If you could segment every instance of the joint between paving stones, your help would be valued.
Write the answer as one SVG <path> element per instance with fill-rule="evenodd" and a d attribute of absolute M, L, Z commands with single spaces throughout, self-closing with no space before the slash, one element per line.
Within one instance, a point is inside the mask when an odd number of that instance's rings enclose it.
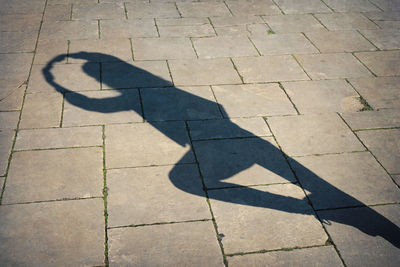
<path fill-rule="evenodd" d="M 273 3 L 277 6 L 280 11 L 282 15 L 286 15 L 282 8 L 277 4 L 275 0 L 272 0 Z"/>
<path fill-rule="evenodd" d="M 237 73 L 243 85 L 244 83 L 245 85 L 244 81 L 244 78 L 243 77 L 240 73 L 232 58 L 233 57 L 229 57 L 230 60 L 233 66 L 233 67 Z"/>
<path fill-rule="evenodd" d="M 105 125 L 102 125 L 102 150 L 103 158 L 102 162 L 103 166 L 103 198 L 102 196 L 104 203 L 104 213 L 105 233 L 105 238 L 104 245 L 105 249 L 104 256 L 104 262 L 106 266 L 109 266 L 109 259 L 108 254 L 109 256 L 108 245 L 108 204 L 107 200 L 108 196 L 107 177 L 106 159 L 105 140 L 106 136 L 105 131 Z"/>
<path fill-rule="evenodd" d="M 309 74 L 308 74 L 304 68 L 300 63 L 299 61 L 294 54 L 291 54 L 291 55 L 295 61 L 296 61 L 299 66 L 307 76 L 309 79 L 309 80 L 313 80 Z M 318 53 L 312 53 L 315 54 L 320 54 Z"/>
<path fill-rule="evenodd" d="M 163 225 L 176 224 L 186 223 L 199 222 L 203 222 L 212 221 L 212 219 L 197 219 L 193 220 L 175 221 L 159 222 L 144 224 L 135 224 L 116 226 L 111 226 L 107 228 L 109 229 L 113 229 L 130 228 L 142 227 L 151 226 Z"/>
<path fill-rule="evenodd" d="M 327 4 L 324 0 L 320 0 L 323 4 L 329 8 L 332 12 L 336 13 L 336 11 Z"/>
<path fill-rule="evenodd" d="M 160 34 L 158 26 L 156 20 L 156 18 L 154 18 L 154 23 L 157 33 L 158 37 L 160 37 Z"/>
<path fill-rule="evenodd" d="M 351 53 L 354 57 L 355 58 L 371 73 L 374 77 L 378 77 L 379 76 L 375 74 L 370 68 L 365 65 L 367 64 L 365 64 L 357 57 L 355 53 L 357 52 L 351 52 Z"/>
<path fill-rule="evenodd" d="M 373 46 L 375 47 L 376 51 L 381 51 L 381 49 L 375 45 L 372 41 L 367 38 L 360 30 L 356 29 L 356 33 L 357 32 L 366 40 Z"/>
<path fill-rule="evenodd" d="M 126 2 L 124 2 L 123 5 L 124 11 L 125 19 L 128 19 L 128 12 L 126 6 Z"/>
<path fill-rule="evenodd" d="M 212 22 L 211 18 L 209 17 L 207 17 L 208 20 L 210 25 L 211 25 L 216 36 L 218 36 L 218 34 L 213 23 Z"/>
<path fill-rule="evenodd" d="M 259 56 L 262 56 L 261 52 L 259 50 L 254 43 L 250 37 L 251 36 L 247 36 L 248 39 L 257 52 Z M 249 25 L 246 25 L 246 29 L 248 32 L 248 30 L 247 26 Z"/>
<path fill-rule="evenodd" d="M 311 42 L 313 41 L 303 32 L 300 33 L 317 49 L 320 54 L 321 52 L 321 50 L 313 43 L 315 42 Z"/>
<path fill-rule="evenodd" d="M 310 13 L 311 16 L 316 20 L 328 31 L 330 31 L 324 23 L 323 25 L 323 22 L 317 17 L 316 17 L 314 13 Z"/>
<path fill-rule="evenodd" d="M 374 110 L 372 106 L 370 106 L 370 105 L 365 99 L 359 92 L 355 87 L 349 80 L 348 78 L 345 78 L 345 80 L 353 89 L 359 96 L 361 104 L 364 106 L 362 110 L 359 111 L 361 111 Z"/>
<path fill-rule="evenodd" d="M 66 201 L 75 201 L 80 200 L 97 199 L 101 199 L 104 197 L 100 196 L 91 196 L 89 197 L 83 197 L 65 198 L 56 199 L 44 200 L 33 201 L 23 202 L 18 202 L 14 203 L 2 204 L 2 206 L 6 206 L 21 205 L 25 205 L 43 203 L 48 203 Z"/>
<path fill-rule="evenodd" d="M 232 16 L 235 16 L 232 11 L 227 4 L 226 1 L 223 1 L 224 4 Z"/>
<path fill-rule="evenodd" d="M 102 145 L 93 145 L 91 146 L 80 146 L 64 147 L 46 148 L 42 148 L 28 149 L 12 150 L 13 153 L 25 152 L 30 151 L 41 151 L 58 150 L 75 149 L 93 148 L 98 147 L 102 147 Z M 59 129 L 57 126 L 56 129 Z M 42 128 L 41 128 L 39 129 L 44 129 Z"/>
<path fill-rule="evenodd" d="M 278 82 L 279 87 L 280 87 L 287 97 L 291 103 L 294 109 L 296 110 L 297 114 L 297 115 L 301 115 L 301 114 L 293 101 L 285 89 L 281 82 Z"/>
<path fill-rule="evenodd" d="M 367 1 L 370 2 L 370 3 L 381 11 L 383 12 L 386 10 L 384 10 L 378 6 L 378 5 L 373 2 L 369 0 Z"/>
<path fill-rule="evenodd" d="M 139 87 L 138 92 L 139 102 L 140 106 L 140 110 L 142 114 L 142 123 L 145 123 L 146 121 L 146 119 L 143 106 L 143 102 L 141 93 L 141 89 Z"/>
<path fill-rule="evenodd" d="M 214 98 L 216 105 L 217 103 L 217 107 L 219 111 L 219 112 L 223 119 L 225 119 L 226 118 L 222 111 L 222 107 L 221 107 L 220 103 L 219 103 L 214 91 L 212 86 L 211 85 L 209 86 Z"/>
<path fill-rule="evenodd" d="M 207 188 L 207 191 L 219 190 L 224 189 L 236 189 L 245 188 L 262 187 L 278 185 L 293 184 L 297 185 L 298 183 L 295 181 L 289 181 L 287 182 L 279 182 L 263 184 L 259 184 L 241 185 L 236 185 L 221 187 L 213 187 Z"/>
<path fill-rule="evenodd" d="M 199 59 L 199 56 L 196 49 L 195 48 L 194 44 L 193 39 L 192 37 L 189 37 L 190 42 L 193 50 L 194 50 L 195 56 L 196 54 L 197 59 Z"/>

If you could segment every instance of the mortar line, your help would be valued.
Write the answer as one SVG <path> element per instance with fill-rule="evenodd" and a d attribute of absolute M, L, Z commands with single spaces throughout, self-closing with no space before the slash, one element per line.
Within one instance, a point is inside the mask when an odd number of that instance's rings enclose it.
<path fill-rule="evenodd" d="M 67 49 L 66 56 L 67 54 L 66 59 L 66 63 L 67 65 L 69 61 L 69 57 L 70 51 L 71 41 L 69 40 L 67 40 Z"/>
<path fill-rule="evenodd" d="M 13 149 L 12 152 L 14 153 L 27 152 L 44 151 L 60 150 L 75 149 L 95 148 L 99 148 L 103 146 L 99 145 L 93 145 L 91 146 L 82 146 L 64 147 L 42 148 L 24 149 Z M 58 126 L 56 129 L 60 129 Z"/>
<path fill-rule="evenodd" d="M 97 20 L 98 30 L 98 40 L 102 39 L 101 38 L 100 23 L 100 19 Z"/>
<path fill-rule="evenodd" d="M 400 127 L 400 126 L 393 126 L 391 127 L 384 127 L 370 128 L 366 128 L 354 130 L 353 131 L 357 133 L 357 132 L 368 131 L 386 130 L 399 129 Z"/>
<path fill-rule="evenodd" d="M 171 81 L 173 86 L 170 87 L 174 88 L 175 88 L 174 78 L 173 80 L 173 78 L 171 69 L 169 63 L 168 59 L 164 61 L 166 61 L 168 71 L 171 78 Z"/>
<path fill-rule="evenodd" d="M 277 249 L 263 250 L 244 252 L 239 252 L 235 253 L 227 254 L 227 257 L 232 257 L 248 255 L 257 254 L 263 254 L 272 252 L 287 251 L 298 250 L 311 248 L 322 247 L 328 247 L 332 245 L 328 245 L 324 244 L 325 245 L 320 245 L 304 246 L 300 246 L 283 248 Z"/>
<path fill-rule="evenodd" d="M 279 87 L 281 88 L 291 103 L 293 107 L 296 110 L 297 114 L 297 115 L 301 115 L 301 114 L 291 98 L 285 89 L 281 82 L 278 82 Z"/>
<path fill-rule="evenodd" d="M 235 16 L 232 11 L 227 4 L 226 1 L 223 1 L 224 4 L 232 16 Z"/>
<path fill-rule="evenodd" d="M 126 2 L 123 3 L 124 11 L 125 19 L 129 20 L 128 19 L 128 13 L 126 5 Z"/>
<path fill-rule="evenodd" d="M 364 12 L 360 12 L 361 14 L 361 16 L 365 17 L 367 19 L 377 26 L 379 29 L 385 29 L 382 27 L 373 20 L 369 18 L 369 17 L 364 14 Z"/>
<path fill-rule="evenodd" d="M 105 144 L 105 140 L 106 136 L 105 133 L 105 125 L 102 125 L 102 138 L 103 146 L 102 144 L 103 162 L 103 193 L 104 209 L 104 213 L 105 233 L 105 238 L 104 245 L 105 249 L 104 253 L 105 259 L 104 257 L 104 262 L 106 266 L 109 266 L 109 260 L 108 253 L 109 255 L 108 247 L 109 249 L 108 242 L 108 195 L 107 178 L 106 157 Z"/>
<path fill-rule="evenodd" d="M 247 36 L 248 39 L 253 46 L 257 52 L 259 56 L 262 56 L 261 52 L 259 50 L 254 43 L 250 37 L 251 36 Z M 246 27 L 247 29 L 247 24 Z"/>
<path fill-rule="evenodd" d="M 330 31 L 326 25 L 324 24 L 323 23 L 318 17 L 316 17 L 314 13 L 310 13 L 312 17 L 313 17 L 328 31 Z"/>
<path fill-rule="evenodd" d="M 245 85 L 243 77 L 240 73 L 232 58 L 233 57 L 229 57 L 230 60 L 233 66 L 233 67 L 237 73 L 243 85 L 244 83 Z"/>
<path fill-rule="evenodd" d="M 357 32 L 365 39 L 373 46 L 376 48 L 376 51 L 381 51 L 381 49 L 377 46 L 370 40 L 358 29 L 356 29 L 356 33 Z M 371 52 L 373 52 L 372 50 Z"/>
<path fill-rule="evenodd" d="M 210 17 L 207 17 L 208 20 L 213 29 L 216 36 L 218 36 L 218 34 L 215 28 L 215 26 L 214 26 Z"/>
<path fill-rule="evenodd" d="M 177 3 L 175 2 L 173 2 L 178 13 L 180 17 L 181 18 L 182 18 L 182 14 L 178 8 Z"/>
<path fill-rule="evenodd" d="M 350 53 L 354 56 L 353 57 L 357 59 L 374 77 L 377 77 L 377 75 L 365 64 L 357 57 L 355 53 L 357 52 L 355 52 Z"/>
<path fill-rule="evenodd" d="M 377 7 L 380 11 L 384 12 L 386 10 L 384 10 L 378 6 L 378 5 L 373 2 L 369 0 L 367 1 L 370 2 L 373 6 Z"/>
<path fill-rule="evenodd" d="M 132 38 L 128 38 L 130 43 L 131 56 L 133 61 L 135 61 L 134 53 L 133 44 Z"/>
<path fill-rule="evenodd" d="M 275 0 L 272 0 L 272 1 L 278 8 L 283 15 L 286 15 L 282 8 L 277 4 Z"/>
<path fill-rule="evenodd" d="M 325 2 L 324 0 L 320 0 L 324 5 L 328 7 L 331 11 L 336 13 L 337 12 L 326 3 Z"/>
<path fill-rule="evenodd" d="M 317 49 L 319 53 L 321 53 L 320 49 L 313 43 L 315 42 L 311 42 L 313 41 L 303 32 L 300 33 Z"/>
<path fill-rule="evenodd" d="M 142 227 L 151 226 L 163 225 L 176 224 L 186 223 L 199 222 L 203 222 L 212 221 L 212 219 L 195 219 L 193 220 L 175 221 L 156 222 L 154 223 L 135 224 L 126 225 L 116 226 L 112 226 L 108 227 L 109 230 L 113 229 L 130 228 Z"/>
<path fill-rule="evenodd" d="M 64 111 L 64 106 L 65 102 L 66 94 L 64 91 L 62 94 L 63 98 L 62 99 L 61 116 L 60 121 L 59 128 L 62 128 L 63 121 Z"/>
<path fill-rule="evenodd" d="M 352 87 L 355 92 L 359 95 L 361 104 L 363 104 L 364 107 L 363 108 L 361 111 L 371 110 L 375 110 L 374 109 L 365 99 L 359 92 L 355 87 L 349 80 L 348 78 L 345 78 L 345 80 L 347 83 L 348 84 Z"/>
<path fill-rule="evenodd" d="M 157 22 L 155 17 L 154 20 L 155 26 L 157 33 L 158 37 L 160 37 L 159 26 L 158 28 Z"/>
<path fill-rule="evenodd" d="M 73 9 L 73 3 L 71 3 L 70 8 L 70 13 L 69 20 L 72 21 Z"/>
<path fill-rule="evenodd" d="M 307 76 L 309 79 L 309 80 L 313 80 L 309 74 L 308 74 L 304 68 L 300 63 L 299 61 L 294 54 L 291 54 L 291 55 L 303 71 Z M 317 54 L 319 55 L 318 52 Z"/>
<path fill-rule="evenodd" d="M 138 93 L 140 108 L 142 115 L 142 123 L 145 123 L 146 121 L 144 110 L 143 101 L 141 92 L 141 88 L 138 89 Z"/>
<path fill-rule="evenodd" d="M 196 49 L 195 48 L 194 43 L 192 37 L 189 37 L 190 42 L 193 50 L 194 50 L 195 56 L 196 54 L 197 59 L 199 59 L 199 56 Z"/>
<path fill-rule="evenodd" d="M 66 198 L 57 199 L 45 200 L 41 200 L 25 202 L 11 203 L 6 204 L 2 204 L 2 206 L 6 206 L 23 205 L 35 204 L 46 203 L 58 202 L 73 201 L 85 200 L 96 199 L 102 199 L 102 197 L 100 196 L 93 196 L 89 197 L 84 197 Z"/>

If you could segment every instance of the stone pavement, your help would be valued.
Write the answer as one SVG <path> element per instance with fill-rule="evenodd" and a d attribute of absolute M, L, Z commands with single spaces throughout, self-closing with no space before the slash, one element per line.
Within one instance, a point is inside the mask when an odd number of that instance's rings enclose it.
<path fill-rule="evenodd" d="M 400 0 L 394 0 L 94 0 L 0 0 L 0 184 L 2 189 L 0 203 L 0 266 L 400 266 Z"/>

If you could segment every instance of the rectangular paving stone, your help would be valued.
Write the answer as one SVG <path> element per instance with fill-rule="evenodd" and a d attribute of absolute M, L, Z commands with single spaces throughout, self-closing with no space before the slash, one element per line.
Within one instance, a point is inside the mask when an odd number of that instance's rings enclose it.
<path fill-rule="evenodd" d="M 374 73 L 379 76 L 396 76 L 400 75 L 400 68 L 398 68 L 400 61 L 400 51 L 378 51 L 374 52 L 366 52 L 354 53 L 360 60 L 362 62 Z"/>
<path fill-rule="evenodd" d="M 37 31 L 17 32 L 4 32 L 0 31 L 0 53 L 5 53 L 28 52 L 34 52 L 37 36 Z"/>
<path fill-rule="evenodd" d="M 36 31 L 36 34 L 39 29 L 41 19 L 41 15 L 37 14 L 2 14 L 0 17 L 0 31 L 14 32 L 15 30 L 16 32 L 23 31 L 32 31 L 32 32 Z M 29 23 L 26 22 L 29 21 Z"/>
<path fill-rule="evenodd" d="M 291 15 L 284 15 L 264 16 L 262 17 L 273 30 L 274 32 L 281 33 L 290 33 L 319 31 L 325 29 L 312 15 L 308 14 L 295 14 Z"/>
<path fill-rule="evenodd" d="M 216 59 L 209 59 L 187 60 L 173 60 L 169 61 L 169 64 L 175 85 L 200 85 L 223 84 L 236 84 L 241 83 L 240 77 L 235 70 L 233 65 L 231 61 L 227 58 L 220 58 Z"/>
<path fill-rule="evenodd" d="M 26 87 L 26 85 L 22 84 L 16 84 L 12 85 L 0 85 L 3 87 L 2 88 L 0 92 L 0 110 L 3 111 L 20 110 L 22 105 L 22 102 L 24 94 Z M 1 80 L 0 83 L 1 84 Z"/>
<path fill-rule="evenodd" d="M 131 90 L 115 90 L 93 91 L 81 93 L 67 93 L 65 97 L 63 119 L 63 126 L 73 126 L 94 125 L 116 123 L 142 122 L 142 117 L 138 92 L 135 88 Z"/>
<path fill-rule="evenodd" d="M 188 134 L 184 122 L 153 122 L 155 123 L 116 125 L 106 126 L 106 160 L 107 168 L 116 168 L 172 164 L 181 163 L 194 163 L 194 158 L 190 148 Z"/>
<path fill-rule="evenodd" d="M 54 64 L 49 72 L 53 75 L 53 82 L 57 83 L 56 88 L 45 79 L 51 77 L 45 77 L 43 71 L 46 65 L 34 65 L 31 72 L 30 79 L 27 91 L 29 93 L 36 93 L 40 92 L 53 93 L 64 88 L 71 91 L 75 91 L 100 90 L 100 66 L 96 63 L 88 63 L 84 64 Z"/>
<path fill-rule="evenodd" d="M 7 85 L 13 85 L 17 84 L 19 85 L 25 81 L 28 77 L 30 66 L 32 62 L 33 53 L 21 53 L 19 54 L 0 54 L 0 82 L 2 86 Z"/>
<path fill-rule="evenodd" d="M 209 188 L 219 188 L 236 186 L 241 185 L 252 185 L 291 182 L 296 181 L 281 152 L 277 147 L 272 137 L 257 138 L 233 139 L 202 141 L 195 141 L 193 144 L 204 180 L 205 184 Z"/>
<path fill-rule="evenodd" d="M 400 108 L 400 77 L 375 77 L 373 78 L 351 79 L 350 80 L 351 83 L 356 89 L 366 100 L 374 109 L 389 108 Z"/>
<path fill-rule="evenodd" d="M 325 26 L 331 31 L 348 30 L 352 30 L 375 29 L 379 29 L 379 27 L 362 14 L 366 13 L 356 13 L 342 13 L 320 14 L 315 14 L 315 17 Z"/>
<path fill-rule="evenodd" d="M 215 27 L 215 30 L 218 36 L 230 36 L 234 37 L 245 36 L 260 36 L 265 35 L 270 33 L 267 32 L 271 29 L 265 24 L 248 24 L 246 25 L 225 26 L 223 27 Z"/>
<path fill-rule="evenodd" d="M 44 93 L 27 94 L 25 98 L 24 105 L 19 127 L 20 129 L 29 128 L 37 128 L 58 127 L 60 124 L 62 109 L 63 95 L 57 92 L 42 92 Z"/>
<path fill-rule="evenodd" d="M 268 82 L 284 81 L 303 80 L 310 80 L 293 57 L 288 55 L 272 55 L 274 56 L 251 57 L 233 58 L 233 62 L 234 62 L 239 72 L 242 76 L 245 83 Z"/>
<path fill-rule="evenodd" d="M 399 29 L 400 27 L 400 21 L 375 21 L 376 24 L 383 29 Z"/>
<path fill-rule="evenodd" d="M 37 203 L 21 205 L 2 205 L 0 208 L 0 222 L 2 226 L 0 229 L 0 237 L 2 241 L 0 244 L 0 257 L 4 266 L 20 265 L 50 266 L 75 265 L 102 265 L 104 261 L 104 204 L 102 199 L 89 199 L 87 200 L 61 201 L 44 203 Z"/>
<path fill-rule="evenodd" d="M 344 0 L 324 0 L 325 3 L 336 12 L 354 12 L 354 11 L 358 12 L 379 11 L 379 8 L 378 8 L 369 1 L 367 0 L 354 0 L 350 1 Z"/>
<path fill-rule="evenodd" d="M 338 153 L 344 152 L 361 151 L 366 150 L 355 136 L 339 117 L 338 115 L 326 113 L 327 114 L 314 114 L 297 116 L 277 117 L 268 118 L 267 122 L 270 126 L 273 134 L 276 136 L 277 140 L 284 152 L 291 156 L 299 156 L 313 154 Z"/>
<path fill-rule="evenodd" d="M 400 259 L 398 251 L 399 230 L 400 224 L 400 209 L 399 205 L 387 205 L 370 208 L 368 207 L 325 211 L 318 212 L 319 216 L 330 221 L 325 226 L 332 239 L 345 263 L 349 266 L 396 266 L 400 264 Z"/>
<path fill-rule="evenodd" d="M 67 54 L 68 50 L 68 40 L 39 40 L 38 43 L 35 57 L 34 64 L 46 64 L 56 57 L 63 54 Z M 62 63 L 66 63 L 66 57 L 65 59 L 54 64 Z"/>
<path fill-rule="evenodd" d="M 333 246 L 324 246 L 320 247 L 297 249 L 290 251 L 281 251 L 262 253 L 244 255 L 240 255 L 228 258 L 229 266 L 244 266 L 248 265 L 255 266 L 261 266 L 263 265 L 279 267 L 282 266 L 329 266 L 343 266 L 343 265 Z"/>
<path fill-rule="evenodd" d="M 305 0 L 301 1 L 293 0 L 275 0 L 275 3 L 283 10 L 285 14 L 298 14 L 319 13 L 328 13 L 332 12 L 330 8 L 323 2 L 319 0 Z"/>
<path fill-rule="evenodd" d="M 222 118 L 221 114 L 210 87 L 206 86 L 201 86 L 197 87 L 186 87 L 181 89 L 173 87 L 167 88 L 149 88 L 141 90 L 141 95 L 145 117 L 146 120 L 151 121 L 176 120 L 188 120 L 209 119 Z"/>
<path fill-rule="evenodd" d="M 86 63 L 87 61 L 92 62 L 103 62 L 120 61 L 131 60 L 132 58 L 131 44 L 128 38 L 115 39 L 95 40 L 74 40 L 70 41 L 69 50 L 69 54 L 68 63 Z M 73 54 L 82 52 L 89 53 L 81 57 L 83 58 L 74 57 Z"/>
<path fill-rule="evenodd" d="M 237 1 L 226 1 L 226 3 L 229 8 L 235 16 L 240 16 L 247 15 L 245 16 L 254 15 L 274 15 L 281 14 L 281 12 L 277 6 L 275 5 L 273 1 L 269 0 L 265 1 L 249 0 L 241 0 Z"/>
<path fill-rule="evenodd" d="M 377 50 L 372 44 L 356 31 L 337 31 L 333 32 L 329 31 L 323 32 L 307 32 L 306 35 L 311 41 L 322 53 L 341 52 L 367 51 L 373 51 Z"/>
<path fill-rule="evenodd" d="M 360 32 L 370 41 L 379 48 L 383 50 L 400 49 L 400 31 L 397 29 L 387 29 L 383 30 L 364 30 Z"/>
<path fill-rule="evenodd" d="M 201 25 L 210 24 L 210 23 L 207 17 L 200 18 L 196 17 L 195 18 L 189 17 L 191 18 L 157 18 L 156 21 L 157 25 L 160 26 L 186 26 Z"/>
<path fill-rule="evenodd" d="M 324 244 L 328 237 L 325 233 L 319 221 L 314 217 L 312 209 L 304 198 L 305 197 L 300 187 L 292 184 L 279 185 L 263 186 L 251 188 L 237 188 L 209 191 L 209 196 L 219 233 L 224 235 L 222 241 L 225 253 L 230 254 L 234 253 L 297 247 L 304 246 L 320 245 Z"/>
<path fill-rule="evenodd" d="M 75 149 L 65 149 L 34 151 L 27 151 L 14 153 L 12 159 L 2 202 L 4 204 L 30 202 L 70 198 L 101 197 L 104 182 L 103 173 L 103 155 L 102 148 L 77 148 Z"/>
<path fill-rule="evenodd" d="M 0 11 L 0 14 L 42 14 L 43 12 L 44 6 L 44 2 L 40 0 L 34 0 L 30 1 L 2 1 L 2 7 Z"/>
<path fill-rule="evenodd" d="M 56 148 L 90 146 L 102 146 L 102 128 L 99 126 L 94 126 L 92 127 L 59 128 L 56 128 L 27 130 L 20 130 L 18 133 L 15 145 L 14 150 L 45 149 Z"/>
<path fill-rule="evenodd" d="M 368 77 L 372 77 L 372 75 L 352 54 L 344 53 L 335 53 L 333 54 L 324 54 L 302 55 L 296 55 L 296 57 L 305 70 L 308 74 L 313 80 L 330 79 L 347 78 Z"/>
<path fill-rule="evenodd" d="M 256 50 L 252 44 L 247 37 L 225 37 L 217 37 L 205 38 L 193 39 L 193 44 L 200 59 L 201 58 L 210 58 L 225 57 L 229 57 L 236 56 L 234 57 L 247 56 L 257 56 L 258 54 Z"/>
<path fill-rule="evenodd" d="M 215 231 L 211 222 L 207 221 L 205 222 L 196 222 L 173 224 L 148 226 L 144 227 L 126 228 L 113 229 L 109 230 L 109 259 L 111 265 L 136 265 L 140 266 L 153 265 L 161 265 L 180 266 L 184 265 L 195 266 L 224 266 L 223 259 L 219 245 L 215 236 Z M 135 242 L 140 239 L 140 243 L 133 247 L 131 242 Z"/>
<path fill-rule="evenodd" d="M 109 170 L 107 173 L 108 199 L 108 227 L 131 225 L 135 225 L 203 219 L 210 219 L 211 215 L 205 197 L 205 193 L 202 189 L 201 177 L 195 164 L 183 165 L 165 166 Z"/>
<path fill-rule="evenodd" d="M 219 104 L 222 105 L 222 111 L 225 117 L 245 117 L 256 116 L 279 115 L 296 114 L 296 111 L 284 92 L 277 83 L 272 84 L 255 84 L 214 86 L 212 87 Z"/>
<path fill-rule="evenodd" d="M 174 18 L 181 17 L 174 3 L 126 3 L 125 6 L 126 6 L 127 14 L 129 19 L 148 18 Z"/>
<path fill-rule="evenodd" d="M 371 2 L 378 6 L 380 8 L 386 11 L 399 10 L 400 10 L 400 8 L 399 4 L 397 0 L 371 0 Z"/>
<path fill-rule="evenodd" d="M 0 112 L 0 129 L 16 129 L 19 119 L 20 112 L 18 111 L 13 111 L 11 112 Z"/>
<path fill-rule="evenodd" d="M 362 14 L 366 15 L 365 16 L 372 20 L 377 21 L 382 21 L 389 20 L 387 21 L 399 20 L 400 16 L 400 10 L 391 10 L 383 12 L 379 11 L 366 12 Z"/>
<path fill-rule="evenodd" d="M 258 50 L 262 55 L 287 54 L 295 54 L 314 53 L 318 53 L 318 51 L 302 34 L 298 33 L 299 34 L 274 34 L 258 36 L 254 36 L 250 37 L 253 42 Z"/>
<path fill-rule="evenodd" d="M 181 38 L 136 38 L 132 40 L 133 52 L 135 60 L 154 60 L 177 59 L 192 59 L 196 58 L 196 54 L 192 46 L 192 44 L 189 38 Z"/>
<path fill-rule="evenodd" d="M 202 25 L 194 25 L 172 26 L 158 26 L 158 29 L 161 37 L 207 37 L 216 36 L 215 32 L 213 28 L 210 24 L 204 24 Z"/>
<path fill-rule="evenodd" d="M 40 34 L 40 40 L 66 40 L 89 39 L 99 39 L 98 26 L 98 22 L 95 20 L 79 20 L 77 21 L 45 21 L 42 26 Z"/>
<path fill-rule="evenodd" d="M 381 130 L 365 131 L 357 132 L 357 134 L 361 140 L 389 173 L 393 173 L 395 174 L 400 173 L 400 129 L 388 129 L 386 130 Z"/>
<path fill-rule="evenodd" d="M 245 137 L 262 136 L 271 136 L 270 130 L 263 119 L 264 118 L 256 117 L 254 118 L 244 118 L 224 119 L 212 120 L 190 121 L 188 123 L 192 140 L 218 139 L 231 138 Z"/>
<path fill-rule="evenodd" d="M 6 129 L 8 130 L 0 130 L 0 175 L 5 175 L 11 150 L 12 147 L 15 134 L 15 131 L 10 129 Z"/>
<path fill-rule="evenodd" d="M 236 16 L 218 17 L 214 17 L 210 18 L 214 27 L 239 26 L 238 25 L 258 24 L 260 24 L 264 23 L 260 16 L 246 16 L 240 15 L 242 16 Z M 237 2 L 230 2 L 227 4 L 234 4 Z"/>
<path fill-rule="evenodd" d="M 102 64 L 102 88 L 105 89 L 130 88 L 135 87 L 149 87 L 170 86 L 172 85 L 171 78 L 166 61 L 147 61 L 137 62 L 128 61 L 126 62 L 111 62 Z"/>
<path fill-rule="evenodd" d="M 125 20 L 127 19 L 113 20 L 100 20 L 100 31 L 101 39 L 127 38 L 142 37 L 158 37 L 158 35 L 154 20 L 150 18 L 143 19 L 133 19 Z"/>
<path fill-rule="evenodd" d="M 72 4 L 48 4 L 46 7 L 45 13 L 43 19 L 44 20 L 48 21 L 67 20 L 71 20 L 72 10 Z"/>
<path fill-rule="evenodd" d="M 287 82 L 281 83 L 298 110 L 301 114 L 314 113 L 337 112 L 355 112 L 360 110 L 364 107 L 359 100 L 359 96 L 353 88 L 344 80 L 322 80 L 318 81 L 309 81 Z"/>
<path fill-rule="evenodd" d="M 79 20 L 106 19 L 121 19 L 125 18 L 125 12 L 124 7 L 122 3 L 97 3 L 93 4 L 85 3 L 75 4 L 72 7 L 72 19 L 74 20 L 78 19 Z"/>
<path fill-rule="evenodd" d="M 220 2 L 196 2 L 198 3 L 193 2 L 189 3 L 189 2 L 179 2 L 176 4 L 179 11 L 182 15 L 182 17 L 211 17 L 220 16 L 218 17 L 227 16 L 231 16 L 231 14 L 227 7 L 224 3 Z"/>
<path fill-rule="evenodd" d="M 384 110 L 353 113 L 345 113 L 341 115 L 349 126 L 354 130 L 366 129 L 400 127 L 400 109 L 382 109 Z"/>
<path fill-rule="evenodd" d="M 370 153 L 365 152 L 353 153 L 302 157 L 296 158 L 297 162 L 291 164 L 315 209 L 322 209 L 366 205 L 396 202 L 400 199 L 400 195 L 398 189 L 391 179 Z M 294 162 L 293 158 L 290 163 Z M 312 175 L 308 172 L 312 171 Z"/>
<path fill-rule="evenodd" d="M 48 3 L 48 5 L 65 4 L 74 4 L 91 3 L 96 3 L 99 1 L 97 0 L 49 0 Z M 101 2 L 106 2 L 103 0 L 101 0 Z M 126 0 L 127 3 L 130 0 Z"/>

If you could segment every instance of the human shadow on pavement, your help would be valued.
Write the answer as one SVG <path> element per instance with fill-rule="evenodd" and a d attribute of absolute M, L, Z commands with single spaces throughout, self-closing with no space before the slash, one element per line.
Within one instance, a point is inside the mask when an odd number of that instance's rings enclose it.
<path fill-rule="evenodd" d="M 237 149 L 228 144 L 210 146 L 202 153 L 210 157 L 207 162 L 208 166 L 199 165 L 202 172 L 204 166 L 207 173 L 203 173 L 206 185 L 211 184 L 213 188 L 237 187 L 239 185 L 223 181 L 257 164 L 277 175 L 291 182 L 296 182 L 297 180 L 284 159 L 282 151 L 264 139 L 256 136 L 228 120 L 228 127 L 240 136 L 254 136 L 244 140 L 248 140 L 246 145 Z M 316 189 L 327 192 L 325 197 L 352 207 L 364 207 L 366 220 L 360 220 L 345 216 L 335 216 L 335 212 L 324 212 L 318 213 L 319 218 L 326 223 L 333 221 L 352 226 L 369 235 L 382 237 L 398 248 L 400 248 L 400 229 L 393 223 L 360 201 L 337 188 L 320 177 L 292 158 L 285 155 L 293 170 L 308 181 L 301 186 L 312 195 Z M 311 208 L 305 208 L 305 200 L 258 190 L 257 187 L 240 187 L 240 190 L 223 190 L 209 191 L 209 198 L 218 200 L 238 204 L 278 210 L 291 213 L 316 215 Z M 55 90 L 61 93 L 74 93 L 66 94 L 65 101 L 80 108 L 101 113 L 109 113 L 127 110 L 134 110 L 137 114 L 142 115 L 141 105 L 134 105 L 127 107 L 118 103 L 126 102 L 126 98 L 130 96 L 126 92 L 131 90 L 118 90 L 119 96 L 102 99 L 91 98 L 63 87 L 56 82 L 52 72 L 54 64 L 62 61 L 68 56 L 63 54 L 52 59 L 42 70 L 43 75 L 48 83 L 53 86 Z M 97 53 L 79 52 L 80 53 L 68 54 L 69 58 L 85 60 L 82 69 L 87 75 L 96 79 L 100 82 L 98 72 L 88 64 L 95 62 L 100 58 L 105 62 L 118 62 L 118 68 L 124 72 L 134 74 L 129 78 L 150 81 L 154 84 L 171 84 L 163 79 L 110 55 Z M 170 90 L 178 97 L 179 105 L 169 108 L 178 108 L 182 118 L 192 118 L 201 113 L 201 118 L 206 118 L 209 111 L 208 118 L 215 118 L 214 109 L 219 106 L 223 112 L 223 107 L 216 103 L 182 90 L 171 85 Z M 175 166 L 169 173 L 170 181 L 179 189 L 192 194 L 204 196 L 204 192 L 199 191 L 188 183 L 176 178 L 179 172 Z M 191 145 L 189 141 L 184 141 L 171 131 L 167 131 L 156 122 L 150 120 L 148 123 L 181 146 Z M 120 88 L 120 80 L 113 77 L 108 77 L 103 76 L 101 82 L 109 88 Z M 245 159 L 239 164 L 232 163 L 230 156 L 236 153 L 247 153 Z M 175 164 L 186 163 L 192 152 L 190 151 Z M 150 108 L 157 110 L 158 106 Z"/>

